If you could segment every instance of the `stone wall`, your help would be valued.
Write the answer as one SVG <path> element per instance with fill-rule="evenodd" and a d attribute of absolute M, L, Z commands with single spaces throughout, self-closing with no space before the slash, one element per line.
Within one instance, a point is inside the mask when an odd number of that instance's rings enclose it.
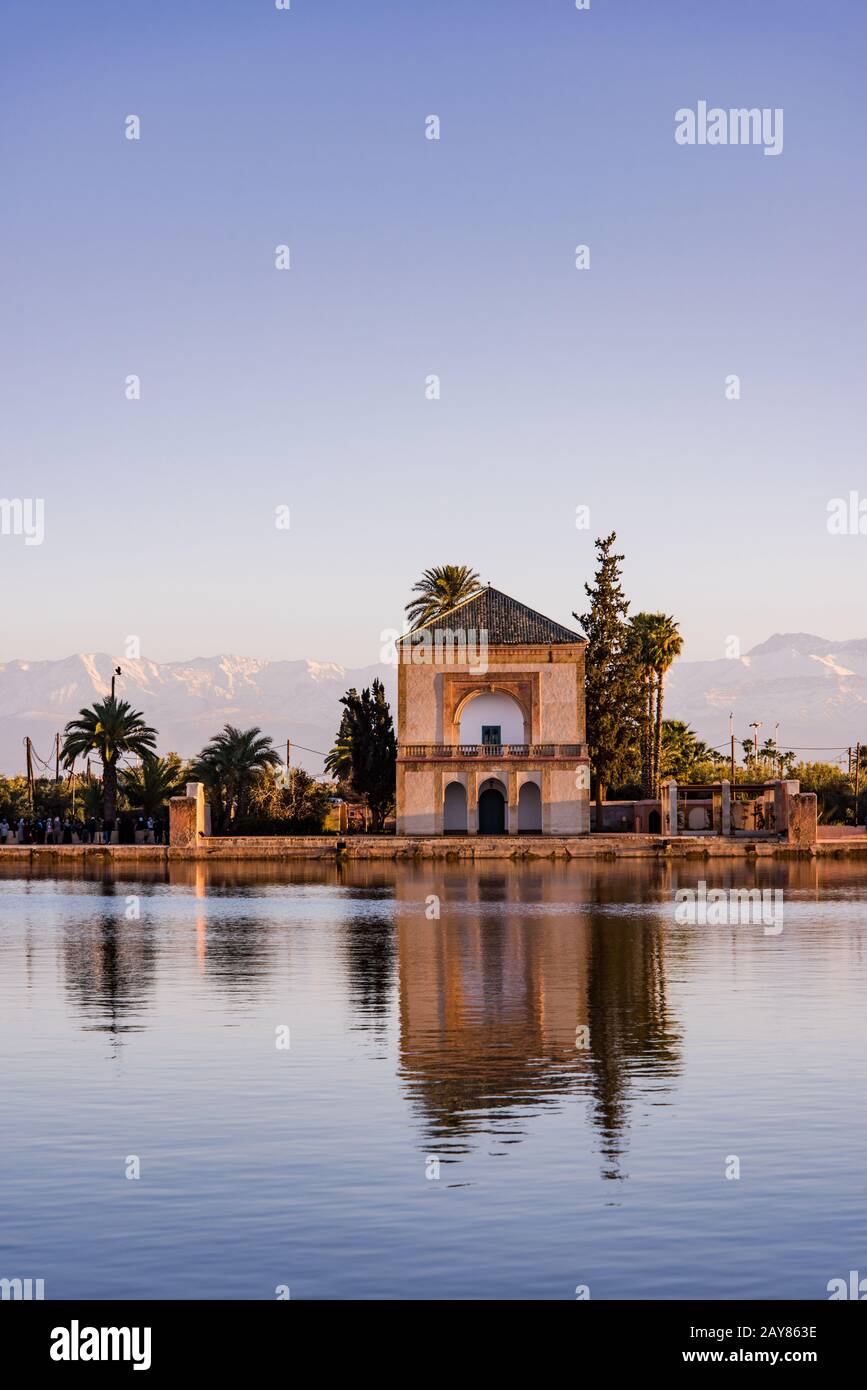
<path fill-rule="evenodd" d="M 801 848 L 813 848 L 817 842 L 817 797 L 815 793 L 798 793 L 788 798 L 787 815 L 788 815 L 787 844 Z"/>

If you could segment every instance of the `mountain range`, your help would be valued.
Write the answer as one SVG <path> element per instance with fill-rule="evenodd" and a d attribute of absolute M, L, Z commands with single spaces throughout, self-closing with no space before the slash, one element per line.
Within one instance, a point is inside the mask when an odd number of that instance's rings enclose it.
<path fill-rule="evenodd" d="M 340 697 L 351 685 L 360 689 L 378 675 L 394 708 L 396 668 L 384 664 L 351 669 L 333 662 L 264 660 L 226 655 L 180 662 L 160 662 L 98 654 L 77 654 L 63 659 L 42 661 L 12 660 L 0 666 L 0 768 L 8 775 L 24 772 L 24 736 L 31 736 L 39 760 L 52 764 L 55 734 L 82 707 L 110 691 L 113 668 L 122 666 L 117 690 L 158 730 L 160 752 L 174 750 L 186 757 L 195 754 L 224 723 L 260 726 L 283 752 L 287 738 L 293 743 L 292 762 L 318 774 L 322 772 L 322 756 L 332 745 L 340 717 Z M 738 658 L 674 663 L 666 684 L 665 716 L 684 720 L 711 746 L 728 745 L 730 712 L 734 714 L 737 742 L 750 736 L 750 722 L 761 721 L 760 741 L 774 736 L 777 723 L 780 746 L 809 758 L 833 760 L 833 750 L 867 737 L 867 638 L 835 642 L 808 633 L 776 634 Z"/>

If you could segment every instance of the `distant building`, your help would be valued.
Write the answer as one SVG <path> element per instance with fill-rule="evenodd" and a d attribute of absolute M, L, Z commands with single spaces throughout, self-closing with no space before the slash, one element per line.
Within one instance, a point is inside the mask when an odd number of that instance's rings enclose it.
<path fill-rule="evenodd" d="M 586 742 L 584 692 L 584 638 L 490 586 L 436 620 L 409 633 L 398 644 L 397 834 L 417 835 L 464 834 L 542 834 L 575 835 L 589 833 L 589 762 Z"/>

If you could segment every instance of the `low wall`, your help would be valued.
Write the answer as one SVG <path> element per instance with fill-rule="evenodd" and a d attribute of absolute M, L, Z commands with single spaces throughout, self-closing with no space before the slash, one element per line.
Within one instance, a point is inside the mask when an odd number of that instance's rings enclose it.
<path fill-rule="evenodd" d="M 268 861 L 357 859 L 361 860 L 452 859 L 468 861 L 524 858 L 528 859 L 585 860 L 694 858 L 698 859 L 830 857 L 867 857 L 867 836 L 836 839 L 808 846 L 793 845 L 785 840 L 680 835 L 670 838 L 653 835 L 604 833 L 585 837 L 549 836 L 444 837 L 374 836 L 221 837 L 205 838 L 188 847 L 145 845 L 0 846 L 0 866 L 47 869 L 59 862 L 82 863 L 90 867 L 122 865 L 134 872 L 136 865 L 156 865 L 179 861 Z"/>

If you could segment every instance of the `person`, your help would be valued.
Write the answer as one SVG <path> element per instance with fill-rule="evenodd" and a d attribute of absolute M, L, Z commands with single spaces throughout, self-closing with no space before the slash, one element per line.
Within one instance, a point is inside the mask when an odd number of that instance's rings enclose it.
<path fill-rule="evenodd" d="M 54 844 L 60 844 L 62 837 L 62 829 L 59 815 L 55 814 L 52 827 L 53 829 L 53 840 Z"/>
<path fill-rule="evenodd" d="M 72 845 L 72 824 L 68 816 L 66 816 L 63 823 L 62 839 L 62 843 L 66 845 Z"/>
<path fill-rule="evenodd" d="M 114 821 L 107 819 L 103 819 L 103 842 L 107 844 L 111 843 L 112 836 L 114 829 Z"/>
<path fill-rule="evenodd" d="M 88 843 L 96 843 L 99 826 L 96 816 L 91 816 L 87 822 Z"/>
<path fill-rule="evenodd" d="M 18 822 L 17 835 L 18 843 L 22 844 L 26 843 L 26 839 L 28 827 L 24 817 L 20 817 Z"/>
<path fill-rule="evenodd" d="M 154 842 L 157 844 L 163 844 L 163 823 L 161 817 L 154 818 Z"/>
<path fill-rule="evenodd" d="M 149 815 L 147 820 L 146 827 L 147 833 L 146 842 L 151 844 L 155 843 L 154 829 L 155 825 L 153 815 Z"/>
<path fill-rule="evenodd" d="M 0 820 L 0 844 L 4 845 L 6 844 L 9 831 L 9 825 L 4 815 L 4 817 Z"/>

